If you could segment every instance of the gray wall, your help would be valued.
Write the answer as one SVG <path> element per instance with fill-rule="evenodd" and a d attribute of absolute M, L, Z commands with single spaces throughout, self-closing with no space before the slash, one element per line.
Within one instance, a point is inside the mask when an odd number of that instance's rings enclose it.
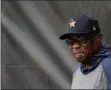
<path fill-rule="evenodd" d="M 83 14 L 86 14 L 95 18 L 99 21 L 100 25 L 103 35 L 103 43 L 106 45 L 110 46 L 111 44 L 110 36 L 111 34 L 111 27 L 110 23 L 111 19 L 111 2 L 109 1 L 2 1 L 2 75 L 2 88 L 7 89 L 13 89 L 11 88 L 18 89 L 44 89 L 49 88 L 47 89 L 56 88 L 70 88 L 72 76 L 72 74 L 74 70 L 77 63 L 74 60 L 70 54 L 69 50 L 67 46 L 64 42 L 59 40 L 59 36 L 64 33 L 66 32 L 66 24 L 68 19 L 72 16 Z"/>

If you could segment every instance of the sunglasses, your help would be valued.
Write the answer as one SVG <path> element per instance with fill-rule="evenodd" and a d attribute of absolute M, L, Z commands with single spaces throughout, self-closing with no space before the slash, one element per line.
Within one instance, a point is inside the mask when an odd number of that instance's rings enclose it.
<path fill-rule="evenodd" d="M 72 46 L 76 43 L 80 45 L 87 44 L 88 41 L 91 40 L 91 37 L 87 36 L 88 37 L 75 38 L 77 39 L 71 38 L 66 40 L 66 43 L 70 46 Z"/>

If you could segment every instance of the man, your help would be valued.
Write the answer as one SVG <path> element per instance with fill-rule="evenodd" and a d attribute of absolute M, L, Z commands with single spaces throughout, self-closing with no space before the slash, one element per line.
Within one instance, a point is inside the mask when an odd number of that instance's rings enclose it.
<path fill-rule="evenodd" d="M 91 18 L 86 15 L 79 15 L 81 16 L 77 16 L 73 17 L 69 20 L 67 25 L 68 33 L 65 34 L 60 36 L 61 41 L 62 40 L 66 40 L 66 42 L 68 45 L 71 52 L 71 53 L 75 59 L 76 60 L 79 62 L 73 76 L 72 85 L 71 89 L 111 89 L 111 48 L 102 45 L 101 39 L 102 41 L 102 36 L 98 23 L 98 21 Z"/>

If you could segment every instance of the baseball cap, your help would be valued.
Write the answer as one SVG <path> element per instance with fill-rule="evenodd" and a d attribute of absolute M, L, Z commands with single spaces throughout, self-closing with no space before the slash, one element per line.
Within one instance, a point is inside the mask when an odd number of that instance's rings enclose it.
<path fill-rule="evenodd" d="M 66 24 L 67 28 L 67 33 L 64 34 L 60 36 L 61 41 L 62 39 L 66 39 L 71 35 L 88 35 L 100 33 L 100 30 L 99 25 L 97 20 L 91 18 L 86 15 L 82 14 L 84 15 L 76 16 L 75 16 L 69 19 L 67 25 Z"/>

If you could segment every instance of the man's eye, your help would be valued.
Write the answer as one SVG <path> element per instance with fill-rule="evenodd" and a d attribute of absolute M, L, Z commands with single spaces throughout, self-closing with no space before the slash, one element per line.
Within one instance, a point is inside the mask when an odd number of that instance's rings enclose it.
<path fill-rule="evenodd" d="M 72 45 L 74 42 L 74 40 L 66 40 L 66 42 L 68 45 Z"/>
<path fill-rule="evenodd" d="M 80 40 L 80 43 L 84 43 L 83 44 L 87 42 L 89 40 L 87 39 L 84 39 Z"/>

